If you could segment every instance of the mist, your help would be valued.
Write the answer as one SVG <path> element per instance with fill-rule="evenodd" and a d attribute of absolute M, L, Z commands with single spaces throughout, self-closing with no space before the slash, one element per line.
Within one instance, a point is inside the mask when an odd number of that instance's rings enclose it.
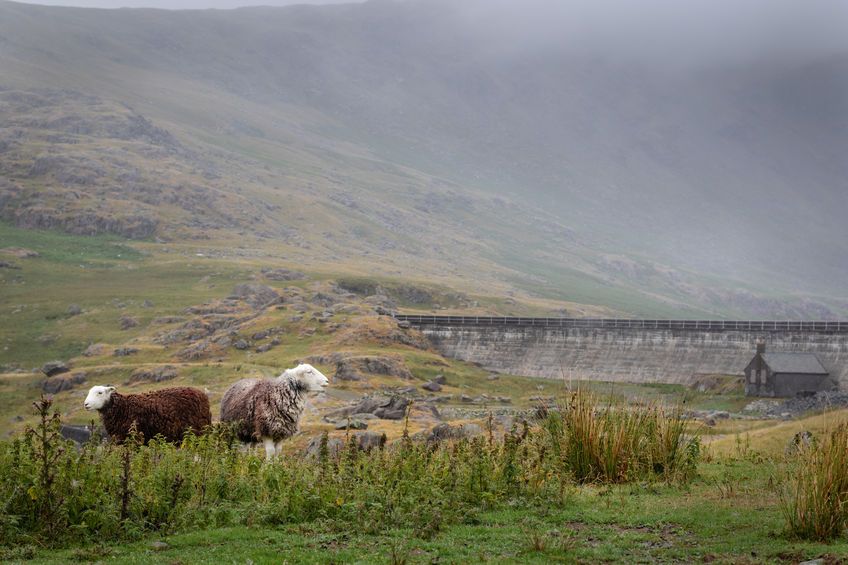
<path fill-rule="evenodd" d="M 109 9 L 128 8 L 149 8 L 175 10 L 202 9 L 232 9 L 251 6 L 283 6 L 304 4 L 313 5 L 320 5 L 350 3 L 356 3 L 356 0 L 223 0 L 34 0 L 18 0 L 24 3 L 51 6 L 77 7 Z"/>
<path fill-rule="evenodd" d="M 255 135 L 255 143 L 280 143 L 268 150 L 270 156 L 310 138 L 320 147 L 352 147 L 392 166 L 401 165 L 485 195 L 505 195 L 518 205 L 544 210 L 572 239 L 545 254 L 500 255 L 509 267 L 528 273 L 577 268 L 627 285 L 628 262 L 607 257 L 625 255 L 660 268 L 645 268 L 642 287 L 701 302 L 717 301 L 708 285 L 683 283 L 677 269 L 740 280 L 757 288 L 786 292 L 819 292 L 845 297 L 843 278 L 848 275 L 848 186 L 848 33 L 848 4 L 839 0 L 726 0 L 564 1 L 542 0 L 376 0 L 303 10 L 279 7 L 174 12 L 51 10 L 27 6 L 40 17 L 20 18 L 28 28 L 0 23 L 0 35 L 9 38 L 6 65 L 21 84 L 79 89 L 97 82 L 97 95 L 126 102 L 155 118 L 180 122 L 198 103 L 214 109 L 193 126 L 230 139 Z M 397 184 L 391 181 L 370 207 L 341 199 L 373 214 L 370 227 L 403 213 L 376 212 Z M 348 181 L 357 175 L 348 158 L 337 163 L 320 151 L 321 170 L 337 170 Z M 167 4 L 169 8 L 231 7 L 237 2 L 194 0 Z M 495 241 L 485 228 L 467 238 L 508 249 L 510 237 Z M 180 96 L 168 95 L 177 78 L 190 81 Z M 420 207 L 428 210 L 447 205 L 434 196 Z M 427 188 L 399 202 L 401 209 L 415 197 L 431 198 Z M 390 233 L 380 245 L 401 245 Z M 465 232 L 461 221 L 444 232 Z"/>
<path fill-rule="evenodd" d="M 595 2 L 584 0 L 559 1 L 555 0 L 472 0 L 467 2 L 442 2 L 457 5 L 464 26 L 505 50 L 529 48 L 536 50 L 563 49 L 573 54 L 590 53 L 619 59 L 684 66 L 690 65 L 740 63 L 768 59 L 801 60 L 838 53 L 848 49 L 848 3 L 837 0 L 812 0 L 805 2 L 789 0 L 695 0 L 683 2 L 671 0 L 646 0 L 635 2 L 618 0 Z"/>

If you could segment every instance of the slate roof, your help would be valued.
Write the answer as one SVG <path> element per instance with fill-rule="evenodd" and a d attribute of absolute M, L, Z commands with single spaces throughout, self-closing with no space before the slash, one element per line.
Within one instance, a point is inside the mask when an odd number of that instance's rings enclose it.
<path fill-rule="evenodd" d="M 779 373 L 820 374 L 828 374 L 828 372 L 823 366 L 815 354 L 809 353 L 767 353 L 762 354 L 763 359 L 773 373 Z"/>

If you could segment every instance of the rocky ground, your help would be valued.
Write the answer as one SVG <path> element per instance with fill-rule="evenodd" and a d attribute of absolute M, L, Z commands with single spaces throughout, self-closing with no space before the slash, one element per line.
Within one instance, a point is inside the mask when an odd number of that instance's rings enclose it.
<path fill-rule="evenodd" d="M 120 334 L 142 331 L 120 343 L 91 343 L 79 357 L 48 362 L 36 370 L 43 376 L 38 382 L 39 392 L 56 396 L 72 423 L 65 428 L 66 436 L 77 441 L 88 433 L 88 427 L 76 421 L 92 417 L 79 408 L 79 400 L 93 384 L 113 383 L 128 392 L 185 384 L 204 386 L 214 405 L 235 376 L 270 376 L 291 363 L 307 362 L 318 366 L 333 382 L 331 393 L 312 399 L 303 419 L 303 432 L 295 442 L 299 449 L 314 450 L 316 439 L 326 430 L 336 442 L 344 434 L 354 433 L 365 449 L 399 436 L 405 427 L 418 439 L 430 441 L 475 435 L 487 432 L 502 434 L 534 413 L 525 405 L 514 407 L 511 394 L 495 394 L 504 379 L 475 368 L 483 387 L 471 389 L 448 360 L 441 358 L 419 332 L 391 317 L 398 304 L 385 287 L 354 288 L 331 281 L 308 281 L 303 274 L 279 269 L 258 271 L 252 282 L 235 285 L 225 297 L 190 306 L 172 315 L 144 318 L 136 313 L 122 314 L 115 320 Z M 431 290 L 405 285 L 399 290 L 403 299 L 462 300 L 460 296 L 437 297 Z M 70 318 L 85 317 L 88 311 L 71 303 L 65 314 Z M 279 288 L 267 283 L 280 282 L 299 284 Z M 529 402 L 539 402 L 542 396 L 534 395 Z M 295 351 L 310 352 L 293 358 Z M 14 422 L 25 423 L 20 414 Z"/>
<path fill-rule="evenodd" d="M 786 399 L 758 399 L 745 406 L 744 413 L 761 417 L 787 419 L 800 417 L 810 413 L 848 407 L 848 392 L 819 392 L 813 395 Z"/>

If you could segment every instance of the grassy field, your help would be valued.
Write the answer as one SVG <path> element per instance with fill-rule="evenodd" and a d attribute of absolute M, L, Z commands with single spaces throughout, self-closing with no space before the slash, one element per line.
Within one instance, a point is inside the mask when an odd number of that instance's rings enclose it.
<path fill-rule="evenodd" d="M 535 507 L 485 512 L 475 517 L 475 523 L 451 526 L 431 540 L 416 539 L 409 529 L 388 530 L 376 535 L 357 534 L 355 524 L 343 533 L 319 523 L 277 528 L 229 528 L 152 538 L 131 544 L 26 553 L 36 563 L 56 563 L 105 560 L 111 563 L 245 563 L 248 559 L 255 563 L 464 563 L 476 562 L 517 563 L 669 562 L 674 563 L 794 563 L 827 555 L 834 564 L 848 553 L 848 541 L 826 544 L 797 542 L 782 534 L 783 521 L 770 496 L 763 500 L 762 489 L 767 489 L 767 480 L 752 481 L 750 476 L 761 472 L 751 462 L 704 465 L 701 480 L 685 491 L 670 487 L 649 487 L 579 488 L 570 496 L 568 508 Z M 745 491 L 726 494 L 715 485 L 732 478 L 746 480 Z M 152 541 L 165 541 L 168 549 L 154 550 Z"/>
<path fill-rule="evenodd" d="M 293 525 L 216 528 L 185 533 L 155 535 L 127 544 L 92 544 L 53 551 L 26 545 L 1 550 L 0 557 L 9 562 L 55 563 L 101 561 L 120 563 L 330 563 L 464 563 L 472 562 L 521 563 L 667 562 L 672 563 L 794 563 L 823 556 L 825 563 L 843 563 L 848 553 L 848 537 L 829 543 L 801 542 L 788 534 L 778 505 L 777 486 L 786 462 L 758 455 L 756 441 L 744 457 L 728 456 L 700 464 L 697 478 L 687 486 L 642 483 L 616 486 L 573 486 L 562 504 L 543 501 L 533 504 L 515 502 L 502 508 L 475 513 L 462 523 L 445 526 L 432 537 L 423 538 L 410 528 L 390 528 L 377 532 L 360 532 L 356 523 L 341 524 L 328 520 Z"/>

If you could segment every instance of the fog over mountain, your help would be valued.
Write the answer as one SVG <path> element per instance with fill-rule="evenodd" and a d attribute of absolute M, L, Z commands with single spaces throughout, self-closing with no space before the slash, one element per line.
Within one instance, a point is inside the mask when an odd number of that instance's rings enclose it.
<path fill-rule="evenodd" d="M 229 9 L 252 6 L 284 6 L 300 4 L 309 5 L 316 5 L 350 3 L 350 0 L 269 0 L 263 1 L 235 0 L 104 0 L 44 0 L 40 1 L 28 1 L 23 3 L 54 6 L 81 7 L 110 9 L 119 8 L 149 8 L 175 10 L 196 9 Z"/>
<path fill-rule="evenodd" d="M 848 296 L 844 282 L 848 272 L 848 52 L 848 4 L 839 0 L 755 0 L 607 2 L 535 0 L 414 0 L 398 2 L 376 0 L 360 4 L 250 8 L 226 11 L 83 10 L 0 2 L 0 88 L 66 88 L 129 106 L 188 143 L 194 141 L 255 159 L 260 154 L 280 170 L 297 170 L 299 182 L 314 183 L 323 198 L 337 197 L 338 186 L 319 187 L 328 170 L 354 193 L 389 194 L 401 188 L 362 181 L 368 188 L 352 189 L 365 166 L 350 155 L 432 179 L 409 192 L 425 199 L 429 187 L 447 183 L 455 195 L 490 195 L 544 213 L 566 237 L 554 240 L 531 221 L 521 234 L 538 233 L 539 249 L 516 246 L 507 233 L 486 233 L 497 214 L 476 226 L 477 255 L 554 288 L 567 288 L 575 271 L 602 285 L 636 287 L 643 294 L 711 309 L 722 300 L 767 304 L 777 294 L 823 300 L 838 311 Z M 783 315 L 781 307 L 738 306 L 748 313 Z M 21 197 L 6 204 L 19 210 L 33 203 Z M 173 4 L 184 7 L 219 7 L 214 2 Z M 12 179 L 29 191 L 35 185 Z"/>

